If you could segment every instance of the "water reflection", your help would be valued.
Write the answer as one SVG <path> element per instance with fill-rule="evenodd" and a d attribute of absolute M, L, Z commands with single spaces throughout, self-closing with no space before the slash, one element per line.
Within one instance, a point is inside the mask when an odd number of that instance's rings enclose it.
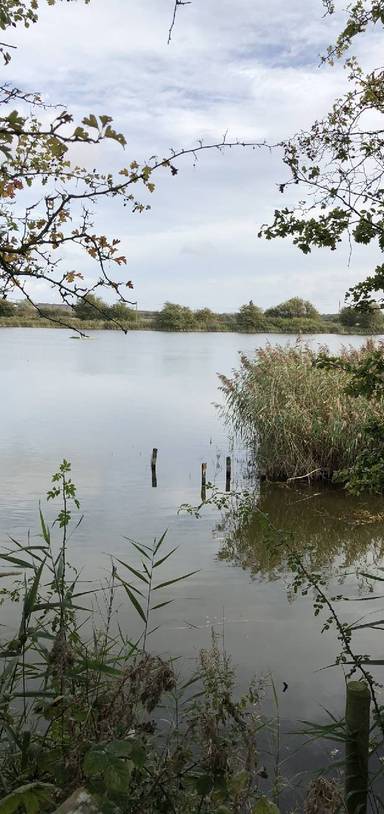
<path fill-rule="evenodd" d="M 303 556 L 312 567 L 324 570 L 329 576 L 353 568 L 357 570 L 361 567 L 377 563 L 384 554 L 383 504 L 380 498 L 349 497 L 344 491 L 320 487 L 290 486 L 286 484 L 261 484 L 260 493 L 250 494 L 242 500 L 236 501 L 226 513 L 217 530 L 224 537 L 218 555 L 219 559 L 241 567 L 249 572 L 254 578 L 273 580 L 281 578 L 287 571 L 287 548 L 279 542 L 276 534 L 272 534 L 266 516 L 276 528 L 292 534 L 292 543 L 297 553 Z"/>

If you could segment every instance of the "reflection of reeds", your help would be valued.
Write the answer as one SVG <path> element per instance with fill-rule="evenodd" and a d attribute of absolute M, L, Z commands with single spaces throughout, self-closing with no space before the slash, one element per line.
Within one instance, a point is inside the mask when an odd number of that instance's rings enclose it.
<path fill-rule="evenodd" d="M 367 555 L 377 563 L 384 555 L 384 540 L 380 500 L 375 498 L 366 499 L 346 496 L 343 492 L 323 488 L 291 487 L 284 485 L 262 484 L 260 496 L 256 506 L 252 495 L 239 501 L 224 514 L 218 529 L 225 535 L 219 553 L 219 558 L 231 562 L 249 570 L 252 574 L 275 579 L 287 572 L 287 553 L 285 547 L 276 543 L 275 535 L 271 535 L 265 517 L 271 517 L 275 526 L 292 536 L 292 544 L 297 554 L 305 558 L 311 567 L 324 569 L 330 577 L 339 564 L 344 568 L 357 570 L 364 565 Z"/>
<path fill-rule="evenodd" d="M 384 420 L 384 406 L 361 397 L 351 397 L 344 392 L 349 377 L 345 371 L 337 369 L 324 370 L 315 366 L 316 354 L 306 345 L 298 344 L 290 348 L 268 346 L 257 351 L 255 358 L 251 360 L 242 354 L 240 369 L 234 372 L 232 378 L 221 376 L 221 388 L 226 398 L 225 416 L 249 443 L 257 443 L 257 454 L 260 471 L 272 481 L 311 474 L 311 479 L 330 477 L 337 470 L 349 468 L 354 462 L 356 455 L 372 443 L 363 428 L 370 419 Z M 354 361 L 367 352 L 367 345 L 360 349 L 343 349 L 343 355 Z"/>

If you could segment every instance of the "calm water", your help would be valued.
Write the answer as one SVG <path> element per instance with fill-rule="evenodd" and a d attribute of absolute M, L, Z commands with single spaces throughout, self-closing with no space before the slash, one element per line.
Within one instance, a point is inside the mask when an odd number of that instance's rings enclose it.
<path fill-rule="evenodd" d="M 334 634 L 321 635 L 308 598 L 290 599 L 285 562 L 270 561 L 259 547 L 217 527 L 220 518 L 212 508 L 200 519 L 178 513 L 179 504 L 200 502 L 200 462 L 208 461 L 208 479 L 223 488 L 225 455 L 233 455 L 235 481 L 241 477 L 245 458 L 242 450 L 233 448 L 212 402 L 220 401 L 216 372 L 229 373 L 237 364 L 239 350 L 249 353 L 269 341 L 282 344 L 296 341 L 291 337 L 272 335 L 131 333 L 95 332 L 89 340 L 75 340 L 64 330 L 4 329 L 0 331 L 0 372 L 2 387 L 0 434 L 0 541 L 5 544 L 8 534 L 23 539 L 28 529 L 37 534 L 38 500 L 44 497 L 51 476 L 64 456 L 70 460 L 85 518 L 72 541 L 72 560 L 83 567 L 83 579 L 104 577 L 109 567 L 108 553 L 131 558 L 124 535 L 149 543 L 167 528 L 169 543 L 181 547 L 163 573 L 164 579 L 199 568 L 199 573 L 174 587 L 164 598 L 176 597 L 176 602 L 160 612 L 161 627 L 154 637 L 155 649 L 191 658 L 209 642 L 212 625 L 225 633 L 225 643 L 239 669 L 241 683 L 254 673 L 272 673 L 278 689 L 287 681 L 288 691 L 279 695 L 282 718 L 309 718 L 320 714 L 320 703 L 339 713 L 342 705 L 344 678 L 340 668 L 319 673 L 320 668 L 332 662 L 338 650 Z M 381 526 L 376 523 L 364 528 L 351 522 L 351 511 L 372 510 L 372 502 L 349 500 L 340 492 L 329 494 L 290 490 L 280 487 L 263 493 L 264 509 L 278 517 L 278 525 L 295 527 L 303 543 L 316 541 L 320 565 L 326 568 L 332 585 L 334 565 L 346 561 L 351 569 L 362 558 L 381 557 Z M 152 447 L 158 447 L 158 487 L 152 489 L 150 459 Z M 343 339 L 322 335 L 310 338 L 311 344 L 326 343 L 336 351 Z M 122 606 L 122 623 L 134 632 L 137 619 Z M 361 615 L 361 607 L 349 602 L 350 619 Z M 343 338 L 355 346 L 364 341 L 358 336 Z M 351 596 L 357 595 L 353 581 L 348 588 Z M 46 514 L 52 519 L 54 510 L 50 503 Z"/>

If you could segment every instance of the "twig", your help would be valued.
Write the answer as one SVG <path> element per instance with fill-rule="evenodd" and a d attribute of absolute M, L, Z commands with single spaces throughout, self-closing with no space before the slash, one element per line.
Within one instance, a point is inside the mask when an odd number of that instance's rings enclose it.
<path fill-rule="evenodd" d="M 175 24 L 178 7 L 191 4 L 191 0 L 175 0 L 174 8 L 173 13 L 171 24 L 168 34 L 168 39 L 167 44 L 169 45 L 171 43 L 172 35 Z"/>
<path fill-rule="evenodd" d="M 294 477 L 287 478 L 287 483 L 296 480 L 307 478 L 316 473 L 322 471 L 321 468 L 317 468 L 307 473 L 300 476 L 292 476 Z"/>

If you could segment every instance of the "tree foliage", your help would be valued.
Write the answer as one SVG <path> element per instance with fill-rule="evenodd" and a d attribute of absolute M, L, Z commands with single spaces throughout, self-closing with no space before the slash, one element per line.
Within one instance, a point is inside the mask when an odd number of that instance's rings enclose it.
<path fill-rule="evenodd" d="M 315 307 L 308 301 L 306 301 L 298 297 L 293 297 L 286 301 L 266 310 L 265 316 L 275 318 L 281 318 L 285 319 L 300 318 L 319 319 L 319 314 Z"/>
<path fill-rule="evenodd" d="M 380 252 L 384 252 L 384 130 L 382 118 L 384 111 L 384 71 L 381 66 L 366 73 L 353 55 L 346 62 L 349 84 L 348 92 L 336 100 L 327 116 L 314 122 L 309 131 L 302 132 L 283 144 L 284 162 L 289 172 L 289 179 L 280 184 L 281 194 L 292 185 L 298 185 L 300 198 L 296 207 L 283 207 L 275 211 L 273 223 L 262 227 L 259 234 L 265 238 L 290 237 L 300 250 L 307 254 L 315 247 L 325 247 L 335 251 L 344 237 L 358 244 L 376 244 Z M 384 26 L 384 0 L 355 0 L 349 7 L 345 25 L 335 44 L 329 47 L 323 61 L 331 64 L 347 52 L 355 38 L 371 27 Z M 353 304 L 367 310 L 379 291 L 379 303 L 384 307 L 384 263 L 379 263 L 371 275 L 349 290 L 347 296 Z M 336 4 L 330 0 L 322 0 L 328 14 L 334 14 Z"/>
<path fill-rule="evenodd" d="M 240 331 L 249 332 L 257 331 L 263 329 L 265 325 L 265 321 L 262 309 L 254 304 L 251 299 L 248 304 L 242 305 L 237 316 L 237 324 Z"/>
<path fill-rule="evenodd" d="M 13 304 L 7 300 L 5 299 L 0 299 L 0 316 L 3 317 L 9 317 L 13 315 L 15 310 Z"/>
<path fill-rule="evenodd" d="M 167 301 L 158 315 L 156 322 L 158 328 L 162 330 L 177 331 L 186 331 L 194 329 L 195 323 L 194 314 L 190 308 L 180 305 L 168 302 Z"/>
<path fill-rule="evenodd" d="M 221 149 L 232 146 L 246 146 L 245 142 L 227 142 L 226 137 L 214 144 L 199 144 L 189 149 L 171 150 L 167 157 L 152 156 L 147 162 L 124 159 L 121 168 L 115 175 L 82 166 L 73 160 L 73 146 L 79 144 L 97 146 L 109 140 L 122 150 L 126 145 L 126 137 L 116 129 L 110 116 L 87 113 L 78 122 L 65 107 L 48 107 L 38 93 L 29 93 L 5 83 L 0 86 L 0 299 L 11 294 L 24 297 L 34 305 L 34 282 L 38 282 L 54 288 L 64 303 L 71 305 L 80 297 L 87 298 L 92 294 L 97 296 L 104 289 L 111 289 L 123 303 L 127 301 L 127 292 L 134 286 L 124 270 L 126 258 L 118 237 L 105 235 L 97 230 L 94 224 L 95 209 L 108 199 L 117 199 L 134 213 L 142 213 L 150 208 L 149 199 L 155 188 L 153 174 L 161 168 L 175 176 L 178 171 L 174 161 L 179 157 L 209 149 Z M 0 29 L 6 32 L 18 25 L 30 26 L 38 21 L 39 0 L 2 0 L 0 11 Z M 67 247 L 83 255 L 84 274 L 68 265 L 65 260 Z M 8 71 L 12 46 L 2 43 L 1 53 Z M 48 5 L 53 6 L 57 0 L 46 0 Z M 88 4 L 91 0 L 77 0 Z"/>
<path fill-rule="evenodd" d="M 382 313 L 379 308 L 374 308 L 361 312 L 352 307 L 344 307 L 341 311 L 339 316 L 341 324 L 346 327 L 355 327 L 364 329 L 375 333 L 381 330 L 384 330 L 384 318 Z"/>

